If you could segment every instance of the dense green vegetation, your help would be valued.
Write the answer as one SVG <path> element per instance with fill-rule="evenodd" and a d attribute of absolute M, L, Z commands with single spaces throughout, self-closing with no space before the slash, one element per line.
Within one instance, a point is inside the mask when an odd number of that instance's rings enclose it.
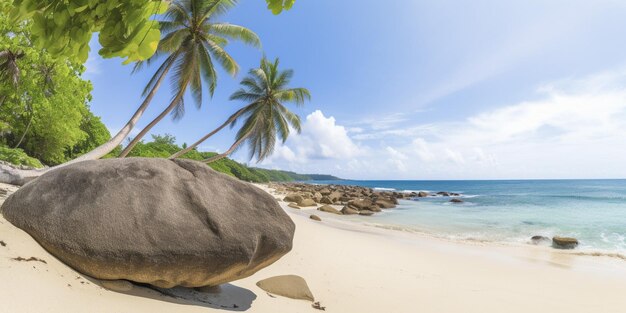
<path fill-rule="evenodd" d="M 0 146 L 7 148 L 20 148 L 27 154 L 40 160 L 47 165 L 59 164 L 88 151 L 93 147 L 110 138 L 109 130 L 89 111 L 88 102 L 91 97 L 91 83 L 81 78 L 84 66 L 65 59 L 53 58 L 49 53 L 34 46 L 30 37 L 31 23 L 12 24 L 6 16 L 7 4 L 0 3 Z"/>
<path fill-rule="evenodd" d="M 290 181 L 298 180 L 299 181 L 312 180 L 314 175 L 304 175 L 286 171 L 272 170 L 248 167 L 244 165 L 227 158 L 223 158 L 208 165 L 218 171 L 240 179 L 251 182 Z M 141 157 L 159 157 L 166 158 L 183 148 L 175 144 L 175 137 L 167 134 L 160 136 L 152 136 L 153 140 L 149 142 L 140 141 L 128 156 Z M 180 157 L 200 161 L 217 155 L 213 152 L 200 152 L 194 149 Z M 338 179 L 331 176 L 331 179 Z"/>
<path fill-rule="evenodd" d="M 8 162 L 15 165 L 21 165 L 30 167 L 39 168 L 43 167 L 40 161 L 27 155 L 22 149 L 16 148 L 18 149 L 13 149 L 1 146 L 0 147 L 0 160 Z"/>

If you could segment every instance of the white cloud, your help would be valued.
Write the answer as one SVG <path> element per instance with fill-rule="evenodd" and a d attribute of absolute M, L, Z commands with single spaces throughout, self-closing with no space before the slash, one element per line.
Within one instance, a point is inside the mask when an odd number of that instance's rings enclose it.
<path fill-rule="evenodd" d="M 404 161 L 408 159 L 408 157 L 403 153 L 389 146 L 388 145 L 385 149 L 387 152 L 389 156 L 389 160 L 388 161 L 394 166 L 396 170 L 401 171 L 406 171 L 406 166 Z"/>
<path fill-rule="evenodd" d="M 417 155 L 422 161 L 427 162 L 433 161 L 435 159 L 435 155 L 434 154 L 431 150 L 427 142 L 422 138 L 415 138 L 412 143 L 414 147 L 414 150 Z"/>
<path fill-rule="evenodd" d="M 293 170 L 334 174 L 347 178 L 380 179 L 466 179 L 511 178 L 569 178 L 626 177 L 626 164 L 623 159 L 626 148 L 626 70 L 602 73 L 578 80 L 571 79 L 559 81 L 539 87 L 532 101 L 521 101 L 478 113 L 457 121 L 446 121 L 375 130 L 359 124 L 360 130 L 350 133 L 332 117 L 327 117 L 319 110 L 309 115 L 303 125 L 302 135 L 290 138 L 286 146 L 279 147 L 272 159 Z"/>
<path fill-rule="evenodd" d="M 452 150 L 446 147 L 445 152 L 445 158 L 449 161 L 456 164 L 461 165 L 465 164 L 465 160 L 463 156 L 460 152 Z"/>
<path fill-rule="evenodd" d="M 277 146 L 275 152 L 268 161 L 271 162 L 281 161 L 305 163 L 317 159 L 339 159 L 343 160 L 352 158 L 358 156 L 361 152 L 361 148 L 355 144 L 349 136 L 347 129 L 343 126 L 337 124 L 334 116 L 327 117 L 319 110 L 317 110 L 307 116 L 302 126 L 302 130 L 301 134 L 292 133 L 286 144 Z"/>

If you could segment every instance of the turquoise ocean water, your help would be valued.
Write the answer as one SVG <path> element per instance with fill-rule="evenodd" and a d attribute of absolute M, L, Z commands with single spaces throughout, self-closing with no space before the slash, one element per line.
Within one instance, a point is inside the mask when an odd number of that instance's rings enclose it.
<path fill-rule="evenodd" d="M 584 251 L 626 254 L 626 180 L 511 180 L 489 181 L 367 181 L 348 180 L 344 181 L 314 181 L 319 184 L 334 184 L 355 185 L 384 190 L 407 191 L 445 191 L 463 193 L 463 204 L 453 204 L 449 202 L 450 198 L 443 197 L 421 198 L 417 201 L 401 200 L 397 208 L 389 210 L 371 217 L 354 217 L 360 221 L 402 230 L 426 233 L 436 236 L 462 240 L 490 241 L 504 243 L 527 243 L 532 235 L 551 236 L 555 235 L 577 237 L 581 244 L 577 249 Z"/>

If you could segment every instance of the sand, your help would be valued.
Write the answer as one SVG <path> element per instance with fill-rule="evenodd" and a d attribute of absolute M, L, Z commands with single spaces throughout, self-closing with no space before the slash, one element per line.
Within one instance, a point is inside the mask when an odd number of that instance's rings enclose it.
<path fill-rule="evenodd" d="M 342 222 L 341 217 L 317 211 L 321 222 L 308 219 L 312 209 L 300 210 L 287 207 L 286 203 L 280 203 L 297 225 L 293 251 L 276 263 L 252 276 L 222 287 L 221 293 L 217 294 L 181 289 L 161 292 L 143 287 L 112 283 L 107 286 L 118 286 L 119 292 L 103 288 L 99 281 L 73 271 L 41 248 L 29 235 L 13 226 L 0 216 L 0 242 L 0 312 L 214 312 L 235 311 L 258 312 L 319 312 L 311 307 L 311 302 L 269 295 L 255 285 L 259 280 L 278 275 L 299 275 L 305 279 L 316 298 L 328 312 L 528 312 L 626 312 L 626 261 L 608 257 L 579 256 L 543 247 L 527 246 L 504 246 L 454 242 L 418 235 Z M 43 260 L 23 261 L 12 260 L 19 257 Z"/>

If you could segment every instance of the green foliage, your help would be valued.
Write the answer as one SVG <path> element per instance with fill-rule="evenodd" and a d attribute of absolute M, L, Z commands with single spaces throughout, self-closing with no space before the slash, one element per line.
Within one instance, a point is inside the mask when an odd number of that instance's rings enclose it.
<path fill-rule="evenodd" d="M 208 165 L 215 170 L 245 181 L 254 182 L 284 181 L 303 180 L 310 180 L 311 178 L 305 175 L 301 175 L 291 172 L 253 168 L 247 166 L 227 158 L 223 158 Z M 175 144 L 175 137 L 165 133 L 165 135 L 153 135 L 153 140 L 149 142 L 140 141 L 128 156 L 136 157 L 151 157 L 166 158 L 183 148 Z M 196 160 L 201 161 L 217 155 L 217 153 L 211 152 L 200 152 L 194 149 L 182 156 L 181 158 Z"/>
<path fill-rule="evenodd" d="M 210 95 L 212 97 L 217 83 L 216 63 L 228 73 L 235 76 L 240 67 L 225 49 L 230 40 L 237 40 L 256 47 L 260 47 L 260 40 L 255 33 L 245 27 L 214 21 L 217 16 L 226 12 L 234 6 L 237 1 L 213 0 L 179 0 L 171 3 L 170 7 L 159 22 L 162 26 L 163 35 L 156 54 L 144 63 L 149 63 L 164 55 L 168 56 L 155 73 L 144 90 L 144 94 L 151 90 L 160 77 L 167 75 L 170 68 L 173 70 L 172 83 L 174 93 L 172 103 L 175 107 L 174 114 L 175 119 L 181 118 L 184 113 L 184 102 L 183 97 L 186 92 L 190 92 L 197 107 L 202 105 L 203 92 L 202 83 L 207 84 Z M 135 69 L 141 69 L 144 62 L 138 62 Z"/>
<path fill-rule="evenodd" d="M 10 18 L 15 23 L 27 20 L 33 23 L 32 31 L 34 44 L 40 49 L 45 49 L 52 55 L 70 59 L 75 62 L 84 63 L 88 57 L 90 40 L 94 32 L 99 32 L 99 41 L 102 47 L 99 52 L 104 58 L 119 57 L 127 58 L 126 63 L 147 59 L 155 53 L 160 37 L 159 24 L 149 19 L 156 14 L 162 14 L 167 8 L 167 2 L 159 0 L 110 0 L 102 1 L 80 0 L 13 0 Z"/>
<path fill-rule="evenodd" d="M 111 137 L 109 130 L 106 127 L 101 121 L 100 117 L 95 116 L 92 112 L 87 111 L 84 113 L 80 128 L 87 136 L 72 147 L 67 149 L 65 154 L 67 159 L 72 159 L 88 152 L 107 142 Z"/>
<path fill-rule="evenodd" d="M 45 51 L 33 46 L 30 34 L 31 24 L 27 23 L 12 24 L 6 16 L 6 6 L 0 6 L 0 51 L 11 51 L 22 56 L 14 61 L 19 73 L 19 80 L 9 79 L 0 79 L 0 124 L 4 125 L 0 138 L 0 142 L 6 146 L 22 148 L 27 154 L 36 158 L 49 165 L 55 165 L 66 161 L 72 156 L 71 149 L 85 140 L 90 141 L 88 127 L 83 121 L 92 116 L 86 104 L 90 99 L 91 84 L 81 78 L 84 67 L 65 59 L 56 58 Z M 106 134 L 98 134 L 98 138 Z"/>
<path fill-rule="evenodd" d="M 43 166 L 40 161 L 34 158 L 30 157 L 21 149 L 12 149 L 4 146 L 0 146 L 0 160 L 8 162 L 15 165 L 22 165 L 37 168 L 42 168 Z"/>
<path fill-rule="evenodd" d="M 291 9 L 291 8 L 295 2 L 295 0 L 266 0 L 269 9 L 275 14 L 280 14 L 283 10 L 287 10 Z"/>

